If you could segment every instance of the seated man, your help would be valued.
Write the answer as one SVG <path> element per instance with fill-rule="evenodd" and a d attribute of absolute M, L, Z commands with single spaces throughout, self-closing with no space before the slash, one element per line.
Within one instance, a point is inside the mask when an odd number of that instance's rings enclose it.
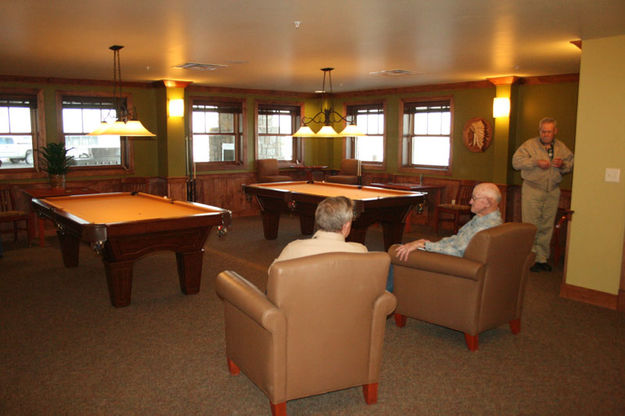
<path fill-rule="evenodd" d="M 396 254 L 402 261 L 406 261 L 410 253 L 417 249 L 462 257 L 467 246 L 474 235 L 480 231 L 502 224 L 502 219 L 498 207 L 501 200 L 501 194 L 497 186 L 492 183 L 482 183 L 475 186 L 473 192 L 470 202 L 471 207 L 471 211 L 475 214 L 473 218 L 462 227 L 456 235 L 444 238 L 436 242 L 432 242 L 425 239 L 421 239 L 408 243 L 402 245 L 396 250 Z M 392 291 L 393 286 L 392 267 L 387 286 L 387 290 Z"/>
<path fill-rule="evenodd" d="M 346 242 L 345 239 L 350 233 L 353 216 L 353 202 L 348 198 L 341 196 L 326 198 L 319 204 L 315 212 L 315 222 L 318 229 L 310 239 L 302 239 L 291 242 L 284 248 L 279 256 L 274 261 L 282 261 L 317 254 L 332 252 L 348 252 L 363 253 L 367 252 L 367 248 L 362 244 L 354 242 Z"/>

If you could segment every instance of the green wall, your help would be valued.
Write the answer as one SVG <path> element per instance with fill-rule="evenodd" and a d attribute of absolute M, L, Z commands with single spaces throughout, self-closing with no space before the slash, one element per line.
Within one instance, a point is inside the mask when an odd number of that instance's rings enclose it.
<path fill-rule="evenodd" d="M 583 46 L 579 88 L 579 107 L 577 123 L 576 149 L 571 208 L 575 212 L 573 217 L 567 266 L 567 284 L 613 294 L 618 293 L 622 261 L 625 220 L 625 36 L 583 41 Z M 604 181 L 606 168 L 620 168 L 620 183 Z"/>
<path fill-rule="evenodd" d="M 495 95 L 495 87 L 489 84 L 477 88 L 437 89 L 433 86 L 429 92 L 411 92 L 383 93 L 373 91 L 369 94 L 361 92 L 351 97 L 335 97 L 334 102 L 336 110 L 342 111 L 345 104 L 384 100 L 386 107 L 386 147 L 387 161 L 384 173 L 399 174 L 398 157 L 400 139 L 399 124 L 401 99 L 452 96 L 454 105 L 453 122 L 453 169 L 450 177 L 461 179 L 492 180 L 495 163 L 495 142 L 484 153 L 472 153 L 465 148 L 462 141 L 462 131 L 467 121 L 474 117 L 483 117 L 495 128 L 495 121 L 492 117 L 492 100 Z M 134 138 L 135 176 L 181 176 L 185 174 L 184 148 L 184 136 L 189 134 L 187 126 L 175 127 L 167 118 L 167 88 L 146 83 L 145 87 L 124 87 L 124 92 L 130 93 L 140 119 L 148 129 L 157 133 L 157 138 Z M 577 99 L 577 82 L 564 82 L 563 83 L 514 86 L 512 128 L 507 145 L 511 152 L 524 140 L 535 135 L 537 122 L 542 117 L 548 115 L 556 117 L 559 121 L 559 137 L 574 149 L 575 123 Z M 187 102 L 190 96 L 228 97 L 244 100 L 246 108 L 245 125 L 246 129 L 247 165 L 229 170 L 235 172 L 254 170 L 255 147 L 254 134 L 255 128 L 254 109 L 257 101 L 304 104 L 305 114 L 309 118 L 319 110 L 319 99 L 307 94 L 260 92 L 256 93 L 236 92 L 215 92 L 206 88 L 190 86 L 184 91 Z M 112 87 L 93 83 L 45 82 L 0 82 L 0 86 L 20 88 L 43 88 L 46 117 L 46 136 L 49 141 L 58 141 L 55 101 L 55 91 L 97 91 L 112 93 Z M 343 141 L 338 139 L 303 138 L 306 164 L 322 164 L 338 168 L 343 155 Z M 520 177 L 513 171 L 508 160 L 509 182 L 520 184 Z M 570 188 L 570 174 L 563 185 Z M 225 172 L 218 170 L 198 173 Z"/>

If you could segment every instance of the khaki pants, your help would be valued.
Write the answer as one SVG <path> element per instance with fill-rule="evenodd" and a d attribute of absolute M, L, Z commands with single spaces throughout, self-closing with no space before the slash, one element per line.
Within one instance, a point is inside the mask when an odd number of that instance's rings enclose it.
<path fill-rule="evenodd" d="M 559 204 L 560 194 L 560 189 L 557 188 L 551 191 L 544 191 L 533 187 L 523 183 L 522 188 L 522 221 L 528 223 L 534 224 L 537 228 L 537 232 L 532 250 L 536 255 L 536 262 L 542 263 L 547 262 L 550 254 L 550 244 L 556 215 Z"/>

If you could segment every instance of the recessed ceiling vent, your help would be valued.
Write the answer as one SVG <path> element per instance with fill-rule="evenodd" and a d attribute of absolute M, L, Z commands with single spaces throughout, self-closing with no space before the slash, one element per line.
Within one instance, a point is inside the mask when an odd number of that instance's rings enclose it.
<path fill-rule="evenodd" d="M 373 76 L 395 77 L 399 77 L 406 76 L 416 75 L 416 73 L 412 71 L 400 69 L 393 69 L 391 70 L 383 70 L 375 72 L 370 72 L 369 74 Z"/>
<path fill-rule="evenodd" d="M 200 71 L 214 71 L 218 69 L 223 69 L 228 67 L 228 65 L 218 64 L 206 64 L 190 62 L 175 66 L 175 68 L 182 69 Z"/>

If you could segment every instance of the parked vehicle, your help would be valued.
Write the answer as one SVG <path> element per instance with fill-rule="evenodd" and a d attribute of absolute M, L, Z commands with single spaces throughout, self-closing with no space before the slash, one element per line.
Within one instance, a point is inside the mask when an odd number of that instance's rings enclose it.
<path fill-rule="evenodd" d="M 16 163 L 23 161 L 27 164 L 33 165 L 33 158 L 32 143 L 28 141 L 17 140 L 13 137 L 0 137 L 0 159 L 9 159 L 12 163 Z"/>

